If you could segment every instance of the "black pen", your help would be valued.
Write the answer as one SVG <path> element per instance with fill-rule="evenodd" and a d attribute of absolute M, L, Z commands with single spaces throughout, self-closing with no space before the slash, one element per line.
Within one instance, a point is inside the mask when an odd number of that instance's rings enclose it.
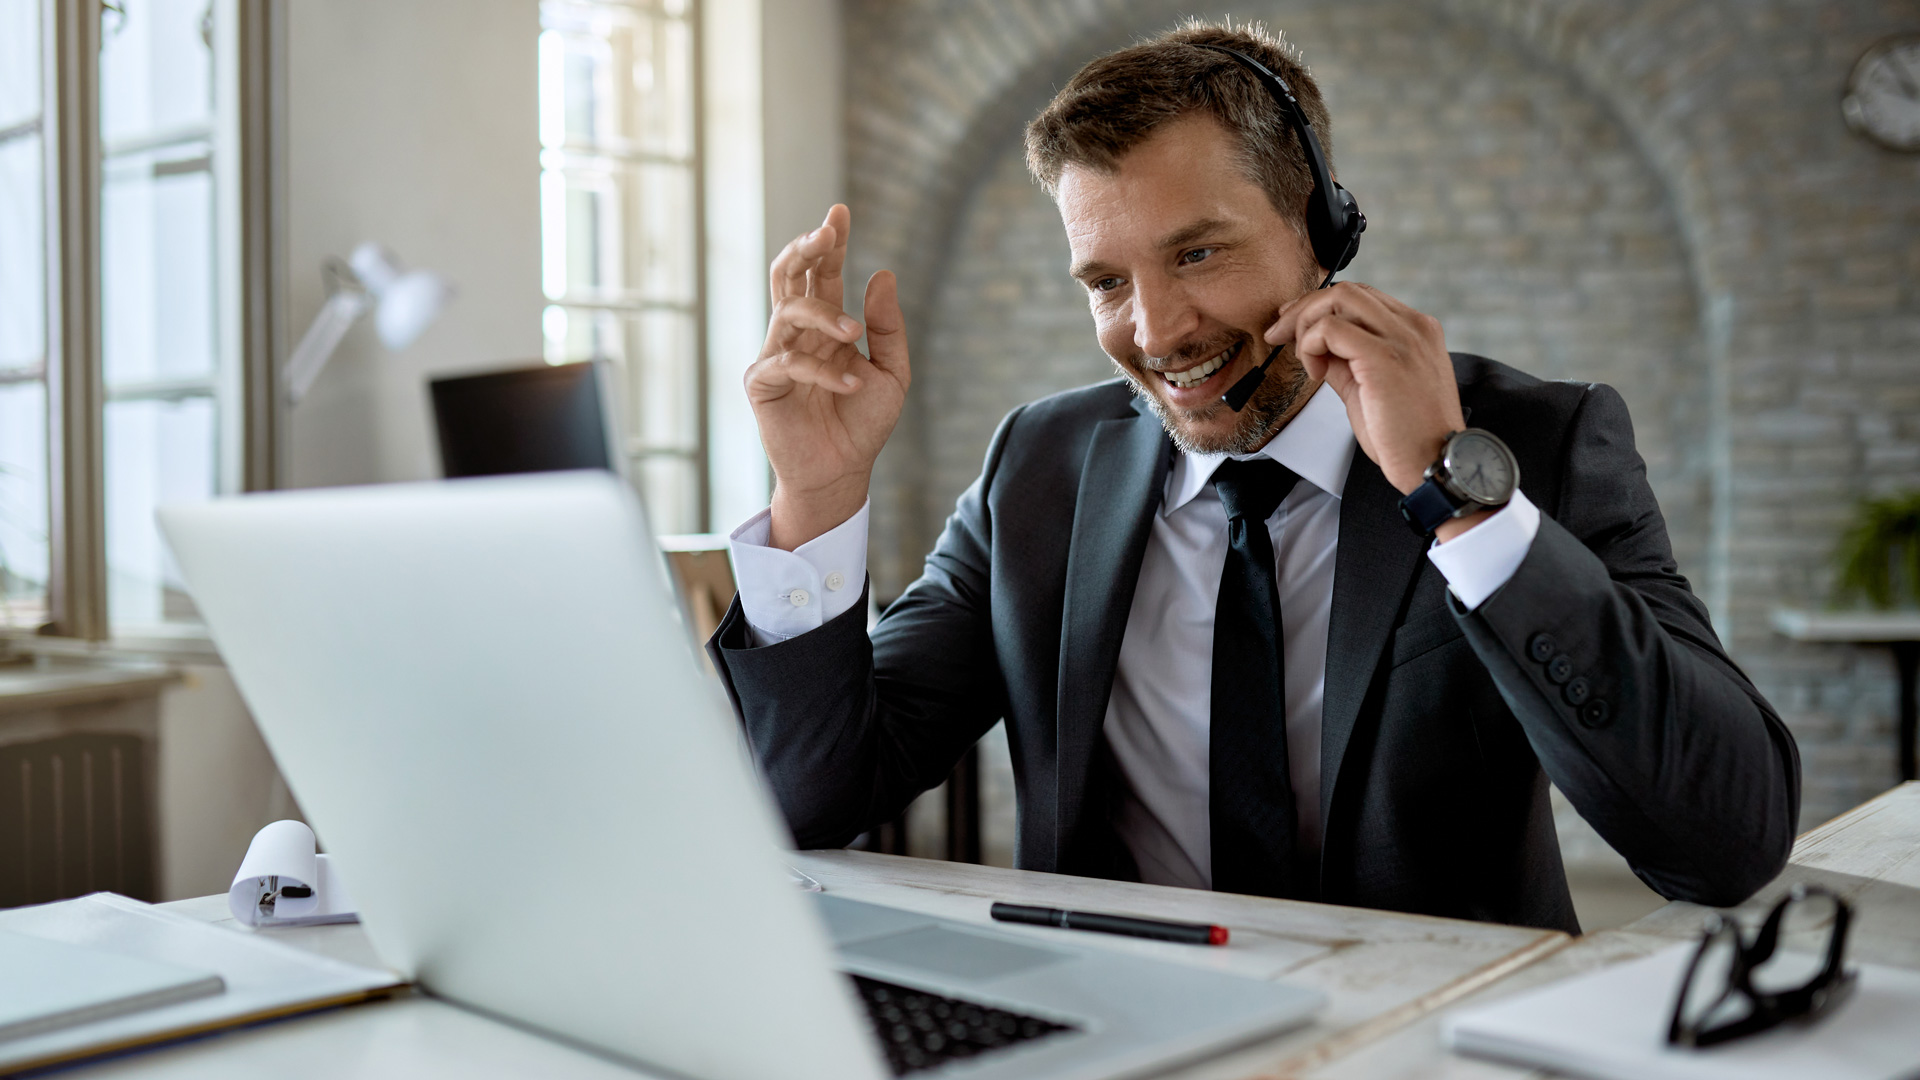
<path fill-rule="evenodd" d="M 1223 926 L 1200 923 L 1187 923 L 996 902 L 991 905 L 990 913 L 993 920 L 1099 932 L 1189 944 L 1225 945 L 1230 932 Z"/>

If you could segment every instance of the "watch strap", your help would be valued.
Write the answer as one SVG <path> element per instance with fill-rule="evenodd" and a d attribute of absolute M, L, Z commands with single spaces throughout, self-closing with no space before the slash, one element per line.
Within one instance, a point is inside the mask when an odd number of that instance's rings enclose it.
<path fill-rule="evenodd" d="M 1456 514 L 1458 505 L 1435 479 L 1429 478 L 1400 501 L 1401 514 L 1418 535 L 1431 539 L 1439 526 Z"/>

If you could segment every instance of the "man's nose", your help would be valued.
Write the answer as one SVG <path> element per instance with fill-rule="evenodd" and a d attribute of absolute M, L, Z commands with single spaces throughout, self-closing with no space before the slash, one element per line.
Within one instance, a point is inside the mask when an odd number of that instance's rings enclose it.
<path fill-rule="evenodd" d="M 1200 324 L 1198 312 L 1179 287 L 1164 285 L 1143 286 L 1136 284 L 1132 302 L 1134 345 L 1148 357 L 1160 358 L 1169 355 L 1189 340 Z"/>

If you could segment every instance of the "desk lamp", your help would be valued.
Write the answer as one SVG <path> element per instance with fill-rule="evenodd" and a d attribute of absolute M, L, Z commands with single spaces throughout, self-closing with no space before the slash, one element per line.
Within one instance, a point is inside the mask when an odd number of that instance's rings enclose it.
<path fill-rule="evenodd" d="M 329 297 L 301 339 L 282 372 L 289 406 L 297 403 L 305 396 L 349 329 L 370 307 L 375 309 L 375 327 L 383 343 L 394 351 L 406 348 L 433 322 L 452 295 L 452 286 L 441 276 L 428 270 L 405 270 L 391 252 L 373 242 L 360 243 L 346 262 L 330 256 L 323 265 L 328 285 Z"/>

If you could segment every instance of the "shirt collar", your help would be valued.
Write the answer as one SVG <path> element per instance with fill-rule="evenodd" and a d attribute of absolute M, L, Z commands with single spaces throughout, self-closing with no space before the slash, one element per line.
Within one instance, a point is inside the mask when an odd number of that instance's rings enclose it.
<path fill-rule="evenodd" d="M 1203 490 L 1220 464 L 1230 457 L 1249 459 L 1265 456 L 1280 462 L 1306 481 L 1336 498 L 1340 499 L 1357 444 L 1343 402 L 1329 386 L 1322 384 L 1301 411 L 1257 453 L 1245 455 L 1188 453 L 1176 451 L 1163 500 L 1162 516 L 1170 515 L 1195 498 Z"/>

